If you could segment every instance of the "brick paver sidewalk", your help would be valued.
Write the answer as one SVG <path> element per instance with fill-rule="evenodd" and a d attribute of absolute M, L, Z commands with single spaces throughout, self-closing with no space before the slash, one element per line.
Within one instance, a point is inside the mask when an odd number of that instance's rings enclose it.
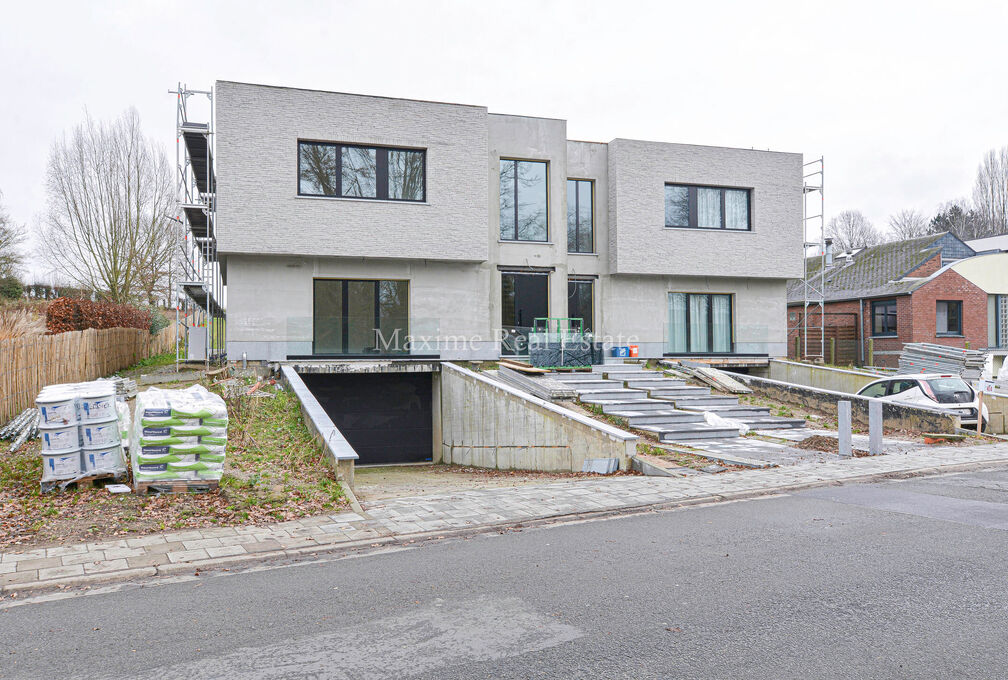
<path fill-rule="evenodd" d="M 226 566 L 255 559 L 296 556 L 334 549 L 394 541 L 434 532 L 446 532 L 564 516 L 746 496 L 811 485 L 899 473 L 935 471 L 957 465 L 1008 462 L 1008 443 L 968 447 L 931 447 L 919 451 L 848 460 L 684 477 L 620 477 L 558 482 L 542 485 L 476 490 L 388 500 L 365 504 L 364 513 L 344 512 L 269 525 L 180 531 L 121 540 L 75 544 L 0 554 L 0 582 L 3 592 L 186 572 Z"/>

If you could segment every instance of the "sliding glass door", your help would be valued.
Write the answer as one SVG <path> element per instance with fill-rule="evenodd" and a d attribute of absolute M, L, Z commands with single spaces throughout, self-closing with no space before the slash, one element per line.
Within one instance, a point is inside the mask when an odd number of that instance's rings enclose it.
<path fill-rule="evenodd" d="M 378 280 L 317 279 L 314 283 L 313 353 L 321 355 L 331 354 L 344 355 L 392 355 L 408 353 L 409 281 Z"/>
<path fill-rule="evenodd" d="M 523 355 L 528 353 L 528 335 L 536 318 L 548 317 L 548 287 L 549 277 L 547 273 L 510 273 L 506 272 L 501 274 L 502 344 L 501 353 L 505 355 Z"/>
<path fill-rule="evenodd" d="M 674 354 L 694 354 L 731 353 L 733 349 L 732 306 L 732 296 L 724 294 L 669 293 L 669 325 L 666 336 L 666 352 Z"/>

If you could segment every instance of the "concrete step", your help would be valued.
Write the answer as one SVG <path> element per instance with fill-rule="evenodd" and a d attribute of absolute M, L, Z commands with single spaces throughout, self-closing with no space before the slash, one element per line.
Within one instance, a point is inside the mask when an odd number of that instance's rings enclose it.
<path fill-rule="evenodd" d="M 681 423 L 704 423 L 704 416 L 700 413 L 678 411 L 666 412 L 655 411 L 657 412 L 630 416 L 625 416 L 630 427 L 650 426 L 654 427 L 667 426 L 671 427 Z"/>
<path fill-rule="evenodd" d="M 646 395 L 641 391 L 622 389 L 613 389 L 609 390 L 592 390 L 580 392 L 579 397 L 581 401 L 592 403 L 597 403 L 603 401 L 610 402 L 616 400 L 632 398 L 638 396 L 642 397 Z"/>
<path fill-rule="evenodd" d="M 709 388 L 690 386 L 682 386 L 680 387 L 664 387 L 647 389 L 648 394 L 654 398 L 685 397 L 690 397 L 709 396 L 711 393 Z"/>
<path fill-rule="evenodd" d="M 742 404 L 734 404 L 730 405 L 710 405 L 704 409 L 725 418 L 735 418 L 735 419 L 752 417 L 757 418 L 759 417 L 770 416 L 770 409 L 766 407 L 750 406 Z"/>
<path fill-rule="evenodd" d="M 618 411 L 646 412 L 675 410 L 670 403 L 666 401 L 643 398 L 639 399 L 612 400 L 605 403 L 602 408 L 604 413 L 618 415 Z"/>
<path fill-rule="evenodd" d="M 738 437 L 738 430 L 734 428 L 720 428 L 711 426 L 704 423 L 683 423 L 670 426 L 644 426 L 637 429 L 651 431 L 657 434 L 659 441 L 664 442 L 686 441 L 700 439 L 726 439 Z"/>
<path fill-rule="evenodd" d="M 738 404 L 737 397 L 721 396 L 678 396 L 660 397 L 654 396 L 657 398 L 668 401 L 674 404 L 677 409 L 693 410 L 697 410 L 701 411 L 706 410 L 711 406 L 725 406 Z"/>
<path fill-rule="evenodd" d="M 630 379 L 624 380 L 625 386 L 629 388 L 640 389 L 655 389 L 685 387 L 687 381 L 675 379 L 656 377 L 658 378 L 634 379 Z"/>
<path fill-rule="evenodd" d="M 771 416 L 764 418 L 737 418 L 742 422 L 748 425 L 753 429 L 765 430 L 770 429 L 798 429 L 806 427 L 806 422 L 804 419 L 792 418 L 786 418 Z"/>
<path fill-rule="evenodd" d="M 624 372 L 635 371 L 642 371 L 646 370 L 643 364 L 639 363 L 625 364 L 627 363 L 611 363 L 607 364 L 592 365 L 592 372 L 598 373 L 624 371 Z"/>
<path fill-rule="evenodd" d="M 618 381 L 610 381 L 599 379 L 594 380 L 578 381 L 565 381 L 564 386 L 577 391 L 603 390 L 610 389 L 625 389 L 623 383 Z"/>
<path fill-rule="evenodd" d="M 547 374 L 547 376 L 552 379 L 563 382 L 575 382 L 597 380 L 602 379 L 598 373 L 588 372 L 555 372 Z"/>

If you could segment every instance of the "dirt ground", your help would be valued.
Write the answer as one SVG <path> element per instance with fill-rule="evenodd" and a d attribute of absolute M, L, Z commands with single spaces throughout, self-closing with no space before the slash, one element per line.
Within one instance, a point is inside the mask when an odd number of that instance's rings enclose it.
<path fill-rule="evenodd" d="M 208 493 L 149 496 L 130 494 L 114 495 L 101 488 L 41 494 L 38 487 L 41 475 L 40 442 L 36 440 L 12 454 L 0 448 L 0 550 L 15 550 L 71 542 L 132 537 L 154 532 L 211 527 L 269 523 L 341 510 L 348 506 L 333 471 L 301 420 L 300 405 L 291 393 L 269 388 L 274 397 L 228 397 L 228 445 L 224 473 L 217 491 Z"/>
<path fill-rule="evenodd" d="M 516 470 L 512 471 L 439 464 L 356 467 L 354 493 L 361 502 L 390 498 L 452 492 L 487 488 L 516 487 L 575 479 L 593 478 L 599 475 L 584 473 L 551 473 Z M 638 474 L 618 471 L 617 475 Z"/>

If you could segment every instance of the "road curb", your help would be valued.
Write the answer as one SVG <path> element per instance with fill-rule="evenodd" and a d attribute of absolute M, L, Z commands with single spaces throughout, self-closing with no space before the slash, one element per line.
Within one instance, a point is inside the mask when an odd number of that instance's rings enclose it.
<path fill-rule="evenodd" d="M 679 509 L 709 504 L 756 499 L 822 487 L 886 480 L 895 480 L 1000 467 L 1008 464 L 1008 458 L 985 461 L 962 463 L 860 475 L 837 480 L 820 479 L 781 486 L 704 495 L 654 503 L 645 503 L 601 510 L 546 514 L 522 520 L 506 520 L 450 529 L 418 532 L 260 552 L 129 569 L 40 581 L 9 584 L 0 588 L 0 593 L 44 592 L 54 590 L 142 578 L 161 577 L 231 568 L 288 559 L 301 559 L 307 556 L 332 555 L 340 553 L 365 552 L 369 549 L 387 547 L 391 545 L 406 545 L 563 523 L 571 523 Z"/>

